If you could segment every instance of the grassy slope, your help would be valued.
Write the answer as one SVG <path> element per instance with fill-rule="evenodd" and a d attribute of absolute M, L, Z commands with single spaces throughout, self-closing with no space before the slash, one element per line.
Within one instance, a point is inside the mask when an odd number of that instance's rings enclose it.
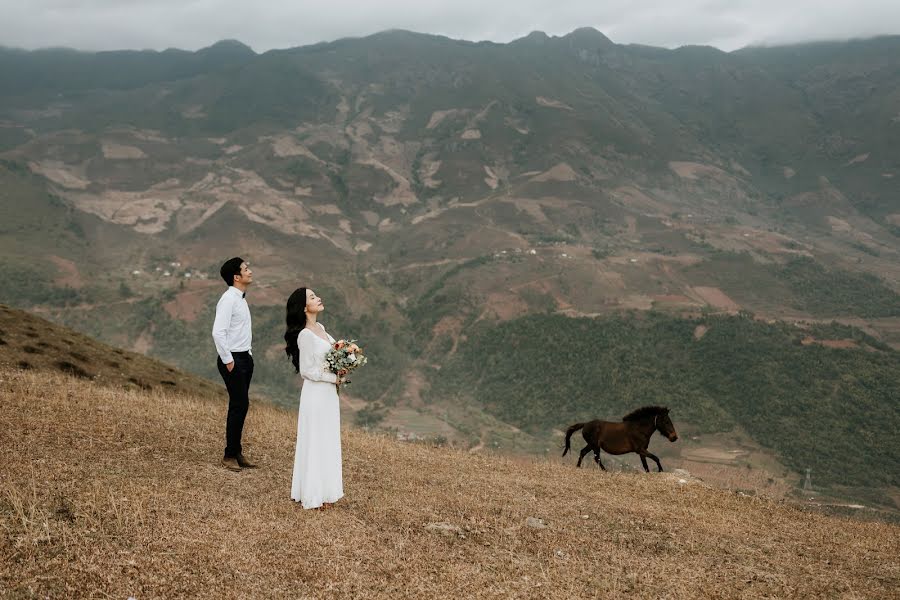
<path fill-rule="evenodd" d="M 137 353 L 110 347 L 71 329 L 53 324 L 37 316 L 0 304 L 0 368 L 58 372 L 72 375 L 99 385 L 109 385 L 142 390 L 165 389 L 198 396 L 224 398 L 224 391 L 221 385 L 214 384 L 210 381 Z"/>
<path fill-rule="evenodd" d="M 804 512 L 782 504 L 713 490 L 695 482 L 680 484 L 670 475 L 607 474 L 546 462 L 521 462 L 412 445 L 354 431 L 343 432 L 346 498 L 329 512 L 306 512 L 288 500 L 296 414 L 259 404 L 250 409 L 246 443 L 261 469 L 233 474 L 217 466 L 224 409 L 221 403 L 177 394 L 105 388 L 61 376 L 3 368 L 0 374 L 6 454 L 0 498 L 0 587 L 14 596 L 259 597 L 310 596 L 351 597 L 594 597 L 625 593 L 640 597 L 887 597 L 900 585 L 898 529 L 894 525 L 856 522 Z M 431 523 L 447 523 L 460 529 L 446 536 L 428 530 Z M 527 517 L 544 519 L 544 530 L 525 526 Z"/>

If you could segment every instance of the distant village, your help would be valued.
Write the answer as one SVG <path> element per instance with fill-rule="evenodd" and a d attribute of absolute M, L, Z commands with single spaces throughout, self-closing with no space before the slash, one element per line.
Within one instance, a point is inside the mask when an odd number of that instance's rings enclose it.
<path fill-rule="evenodd" d="M 163 266 L 156 265 L 151 271 L 163 277 L 171 277 L 181 279 L 190 279 L 205 280 L 209 278 L 209 274 L 194 268 L 188 267 L 183 267 L 181 262 L 177 261 L 172 261 Z M 142 275 L 146 272 L 140 269 L 134 269 L 131 273 L 132 276 L 138 276 Z"/>

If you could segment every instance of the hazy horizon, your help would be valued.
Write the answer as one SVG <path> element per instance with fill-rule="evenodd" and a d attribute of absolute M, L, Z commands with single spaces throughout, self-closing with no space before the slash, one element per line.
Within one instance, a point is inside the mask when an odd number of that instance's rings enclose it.
<path fill-rule="evenodd" d="M 675 5 L 665 0 L 651 0 L 637 5 L 626 0 L 612 0 L 601 5 L 589 1 L 499 0 L 489 5 L 471 0 L 460 0 L 456 3 L 388 0 L 377 5 L 337 0 L 324 7 L 304 0 L 262 0 L 253 6 L 237 0 L 201 0 L 185 3 L 180 0 L 135 0 L 126 4 L 115 0 L 35 0 L 25 6 L 11 0 L 0 0 L 0 10 L 7 16 L 0 25 L 0 46 L 24 49 L 68 48 L 88 52 L 111 50 L 163 50 L 172 48 L 195 51 L 226 39 L 239 40 L 257 52 L 303 46 L 349 38 L 360 38 L 388 30 L 404 30 L 474 42 L 507 43 L 538 30 L 557 37 L 582 27 L 593 27 L 618 44 L 637 44 L 668 48 L 696 45 L 712 46 L 727 52 L 749 46 L 777 46 L 820 41 L 842 41 L 900 34 L 900 4 L 889 0 L 838 0 L 824 6 L 812 0 L 777 1 L 773 0 L 689 0 Z"/>
<path fill-rule="evenodd" d="M 287 46 L 260 50 L 238 38 L 221 38 L 201 47 L 191 48 L 171 46 L 164 48 L 113 48 L 98 50 L 62 45 L 52 45 L 29 48 L 0 44 L 0 48 L 30 52 L 54 50 L 66 50 L 85 53 L 116 52 L 158 52 L 173 51 L 196 52 L 224 42 L 237 42 L 249 48 L 256 54 L 331 43 L 351 39 L 362 39 L 390 32 L 402 31 L 418 35 L 441 37 L 456 41 L 475 43 L 487 42 L 502 45 L 512 43 L 533 33 L 543 33 L 552 38 L 564 37 L 582 27 L 564 33 L 552 34 L 540 30 L 536 30 L 505 42 L 498 42 L 491 40 L 470 40 L 439 34 L 395 28 L 387 29 L 364 35 L 350 36 L 291 46 Z M 632 42 L 624 42 L 610 38 L 613 43 L 626 46 L 630 45 L 652 47 L 672 50 L 687 47 L 712 47 L 727 53 L 749 48 L 768 48 L 862 41 L 890 37 L 898 37 L 900 34 L 872 34 L 874 35 L 843 38 L 827 38 L 777 43 L 754 43 L 728 50 L 707 44 L 686 44 L 670 47 Z"/>

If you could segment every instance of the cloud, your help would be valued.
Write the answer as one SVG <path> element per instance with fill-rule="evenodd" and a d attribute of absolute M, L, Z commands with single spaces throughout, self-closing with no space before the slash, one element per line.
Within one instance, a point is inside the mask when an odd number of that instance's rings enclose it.
<path fill-rule="evenodd" d="M 326 3 L 296 0 L 79 0 L 0 0 L 0 44 L 28 48 L 67 46 L 86 50 L 164 48 L 198 49 L 225 38 L 239 39 L 259 51 L 360 36 L 395 28 L 446 35 L 454 38 L 506 42 L 538 29 L 557 36 L 583 26 L 596 27 L 618 43 L 636 43 L 672 47 L 689 44 L 706 44 L 729 50 L 751 44 L 851 38 L 900 33 L 900 3 L 895 0 L 793 0 L 641 0 L 516 0 L 458 0 L 454 1 L 400 0 L 363 1 L 333 0 Z"/>

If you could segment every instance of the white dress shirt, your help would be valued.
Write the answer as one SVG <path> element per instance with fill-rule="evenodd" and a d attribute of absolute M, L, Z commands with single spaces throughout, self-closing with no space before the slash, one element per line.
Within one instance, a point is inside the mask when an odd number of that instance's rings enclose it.
<path fill-rule="evenodd" d="M 232 352 L 250 351 L 252 340 L 251 317 L 248 305 L 244 297 L 244 293 L 234 286 L 229 286 L 228 290 L 222 295 L 216 307 L 216 313 L 212 331 L 212 335 L 219 357 L 225 365 L 233 361 Z"/>

